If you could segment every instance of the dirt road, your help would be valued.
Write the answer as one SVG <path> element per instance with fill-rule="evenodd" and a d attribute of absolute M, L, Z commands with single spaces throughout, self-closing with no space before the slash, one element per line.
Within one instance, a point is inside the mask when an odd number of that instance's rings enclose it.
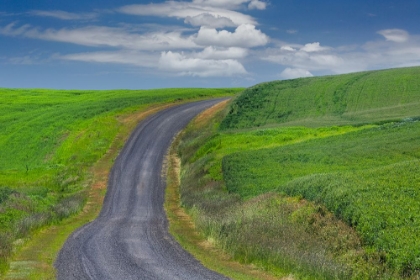
<path fill-rule="evenodd" d="M 166 215 L 163 209 L 165 182 L 161 175 L 164 157 L 173 138 L 198 113 L 223 100 L 219 99 L 186 104 L 164 110 L 142 122 L 133 133 L 118 157 L 110 174 L 107 192 L 102 210 L 97 219 L 74 232 L 65 243 L 55 263 L 58 279 L 125 279 L 225 279 L 227 278 L 205 268 L 187 252 L 182 249 L 168 232 Z"/>

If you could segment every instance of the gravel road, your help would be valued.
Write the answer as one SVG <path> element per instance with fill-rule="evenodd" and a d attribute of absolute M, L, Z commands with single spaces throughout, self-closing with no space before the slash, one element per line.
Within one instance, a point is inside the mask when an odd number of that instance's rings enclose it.
<path fill-rule="evenodd" d="M 180 246 L 168 232 L 168 224 L 163 207 L 164 199 L 165 179 L 161 177 L 164 157 L 174 136 L 197 114 L 222 100 L 218 99 L 185 104 L 164 110 L 150 117 L 141 123 L 132 134 L 117 159 L 110 174 L 108 185 L 108 189 L 101 212 L 97 219 L 74 232 L 69 238 L 61 250 L 55 263 L 58 279 L 124 279 L 228 279 L 223 276 L 204 267 Z"/>

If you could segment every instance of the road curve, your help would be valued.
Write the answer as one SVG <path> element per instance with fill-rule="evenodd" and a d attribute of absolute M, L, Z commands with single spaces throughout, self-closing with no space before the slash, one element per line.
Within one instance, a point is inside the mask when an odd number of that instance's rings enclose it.
<path fill-rule="evenodd" d="M 125 279 L 227 279 L 226 277 L 205 268 L 179 245 L 168 232 L 168 224 L 163 207 L 164 197 L 165 181 L 161 174 L 164 157 L 174 136 L 197 114 L 222 100 L 218 99 L 185 104 L 164 110 L 150 117 L 141 123 L 132 134 L 117 159 L 110 173 L 107 192 L 101 212 L 97 219 L 74 232 L 68 239 L 59 253 L 55 263 L 58 279 Z"/>

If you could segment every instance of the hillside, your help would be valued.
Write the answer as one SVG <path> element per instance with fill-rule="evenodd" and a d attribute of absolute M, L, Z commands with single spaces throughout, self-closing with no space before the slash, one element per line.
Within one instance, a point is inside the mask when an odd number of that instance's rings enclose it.
<path fill-rule="evenodd" d="M 280 124 L 289 126 L 294 125 L 319 126 L 370 123 L 393 119 L 400 119 L 407 116 L 414 117 L 420 116 L 420 66 L 419 67 L 405 68 L 355 73 L 335 76 L 315 77 L 265 83 L 249 88 L 234 101 L 228 115 L 221 124 L 221 129 L 231 129 L 261 127 L 267 127 Z"/>
<path fill-rule="evenodd" d="M 181 191 L 182 204 L 192 213 L 197 225 L 209 239 L 213 239 L 233 256 L 242 261 L 266 265 L 267 270 L 273 266 L 299 277 L 314 279 L 420 279 L 420 240 L 419 236 L 420 180 L 420 67 L 415 67 L 263 83 L 248 89 L 234 99 L 229 107 L 211 120 L 207 127 L 190 127 L 179 148 L 183 164 Z M 333 219 L 329 215 L 339 219 L 345 226 Z"/>

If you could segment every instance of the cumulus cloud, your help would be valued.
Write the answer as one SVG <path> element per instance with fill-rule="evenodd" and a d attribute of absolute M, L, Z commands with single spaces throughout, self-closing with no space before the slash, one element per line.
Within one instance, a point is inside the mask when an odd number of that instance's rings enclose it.
<path fill-rule="evenodd" d="M 385 37 L 387 41 L 397 42 L 398 43 L 402 43 L 408 41 L 410 36 L 408 32 L 404 30 L 398 29 L 389 29 L 385 30 L 377 31 L 379 32 L 377 33 Z"/>
<path fill-rule="evenodd" d="M 303 69 L 293 68 L 286 68 L 280 75 L 281 78 L 284 79 L 292 79 L 304 77 L 312 77 L 313 75 L 312 73 L 307 70 Z"/>
<path fill-rule="evenodd" d="M 247 73 L 243 65 L 237 61 L 232 59 L 219 60 L 211 59 L 194 58 L 188 57 L 181 53 L 175 53 L 170 51 L 168 52 L 162 52 L 159 62 L 159 68 L 162 70 L 183 75 L 204 77 L 221 76 L 229 76 L 242 75 Z"/>
<path fill-rule="evenodd" d="M 237 25 L 230 19 L 226 17 L 218 16 L 207 13 L 203 13 L 193 17 L 187 16 L 189 17 L 186 17 L 184 22 L 193 26 L 203 26 L 213 28 L 234 27 Z"/>
<path fill-rule="evenodd" d="M 319 52 L 324 51 L 330 49 L 327 47 L 322 47 L 319 42 L 313 42 L 315 43 L 311 43 L 307 44 L 301 48 L 302 51 L 307 52 Z"/>
<path fill-rule="evenodd" d="M 209 59 L 238 59 L 246 57 L 248 54 L 248 49 L 240 48 L 236 47 L 224 48 L 219 48 L 211 46 L 205 48 L 202 52 L 196 53 L 195 52 L 194 57 L 198 58 Z"/>
<path fill-rule="evenodd" d="M 297 76 L 291 74 L 304 74 L 303 69 L 310 71 L 311 74 L 320 73 L 344 73 L 374 69 L 420 65 L 420 35 L 410 35 L 406 30 L 392 29 L 379 31 L 378 33 L 384 36 L 385 39 L 367 42 L 363 45 L 342 46 L 335 48 L 322 46 L 319 42 L 309 43 L 305 45 L 290 45 L 282 43 L 282 46 L 274 49 L 265 49 L 264 53 L 260 55 L 262 59 L 285 66 L 286 70 L 282 75 L 283 78 Z"/>
<path fill-rule="evenodd" d="M 297 50 L 293 48 L 294 47 L 288 46 L 282 46 L 280 49 L 280 50 L 285 51 L 295 52 Z"/>
<path fill-rule="evenodd" d="M 199 45 L 206 46 L 236 47 L 249 48 L 266 45 L 270 39 L 266 35 L 259 30 L 256 29 L 254 25 L 248 24 L 243 24 L 236 28 L 235 32 L 230 32 L 226 30 L 217 31 L 216 29 L 209 28 L 205 27 L 201 27 L 194 41 Z"/>
<path fill-rule="evenodd" d="M 29 14 L 42 17 L 51 17 L 63 20 L 89 20 L 97 18 L 98 14 L 94 13 L 81 13 L 79 14 L 75 13 L 71 13 L 64 11 L 59 10 L 49 11 L 35 10 L 30 12 L 29 13 Z"/>
<path fill-rule="evenodd" d="M 233 22 L 237 26 L 248 23 L 256 25 L 257 23 L 255 19 L 248 15 L 223 7 L 223 5 L 218 6 L 216 5 L 210 5 L 206 6 L 206 4 L 214 4 L 217 2 L 186 2 L 168 1 L 163 3 L 139 4 L 124 6 L 118 9 L 119 12 L 127 14 L 143 16 L 175 17 L 181 19 L 193 18 L 205 14 L 209 14 L 216 18 L 226 18 Z M 226 3 L 228 1 L 221 1 Z"/>
<path fill-rule="evenodd" d="M 54 55 L 55 59 L 93 63 L 114 63 L 164 69 L 168 72 L 202 77 L 215 76 L 230 76 L 248 74 L 240 61 L 252 53 L 251 48 L 264 47 L 269 41 L 269 37 L 256 27 L 259 23 L 251 16 L 245 12 L 253 9 L 265 10 L 268 2 L 261 0 L 169 0 L 158 3 L 126 5 L 115 10 L 124 14 L 176 18 L 193 27 L 166 26 L 152 27 L 144 25 L 130 25 L 122 23 L 115 27 L 90 25 L 61 28 L 44 28 L 23 24 L 12 23 L 6 26 L 0 26 L 0 35 L 80 45 L 93 49 L 80 53 Z M 97 18 L 100 14 L 94 13 L 74 13 L 58 10 L 45 11 L 41 10 L 33 10 L 28 13 L 34 16 L 47 17 L 68 21 L 75 20 L 91 20 Z"/>
<path fill-rule="evenodd" d="M 248 8 L 251 9 L 265 10 L 267 5 L 265 2 L 257 0 L 253 0 L 249 3 Z"/>

